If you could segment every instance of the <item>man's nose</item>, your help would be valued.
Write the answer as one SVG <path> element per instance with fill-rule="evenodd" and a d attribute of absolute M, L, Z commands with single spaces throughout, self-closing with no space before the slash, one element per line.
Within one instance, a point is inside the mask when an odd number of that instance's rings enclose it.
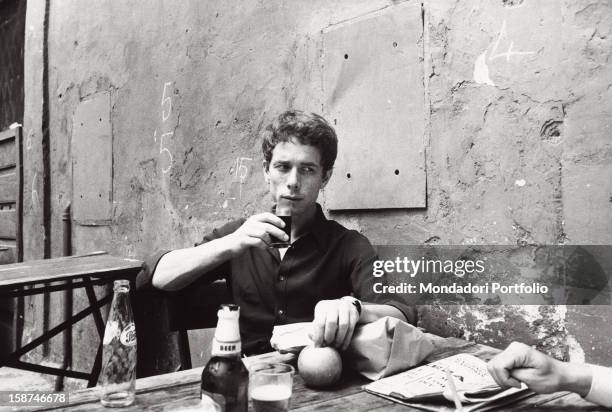
<path fill-rule="evenodd" d="M 288 188 L 292 190 L 292 191 L 296 191 L 299 190 L 300 186 L 300 177 L 297 168 L 292 168 L 288 174 L 287 177 L 286 183 Z"/>

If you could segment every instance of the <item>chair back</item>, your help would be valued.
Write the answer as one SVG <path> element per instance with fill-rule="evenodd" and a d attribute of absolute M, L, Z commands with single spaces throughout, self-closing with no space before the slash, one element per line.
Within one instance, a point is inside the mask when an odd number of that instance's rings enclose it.
<path fill-rule="evenodd" d="M 168 310 L 169 330 L 178 332 L 179 353 L 181 361 L 182 369 L 191 369 L 196 360 L 200 360 L 199 364 L 208 357 L 210 350 L 210 342 L 203 342 L 212 338 L 212 332 L 200 333 L 189 333 L 189 331 L 215 328 L 217 323 L 217 312 L 221 304 L 233 302 L 229 288 L 224 279 L 208 284 L 193 284 L 181 291 L 168 293 Z"/>

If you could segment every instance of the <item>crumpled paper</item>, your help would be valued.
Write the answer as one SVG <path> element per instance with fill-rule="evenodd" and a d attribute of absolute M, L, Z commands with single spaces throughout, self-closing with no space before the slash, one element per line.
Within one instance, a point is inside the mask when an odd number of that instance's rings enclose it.
<path fill-rule="evenodd" d="M 374 380 L 389 376 L 419 364 L 434 350 L 434 346 L 428 337 L 418 328 L 396 318 L 384 317 L 374 322 L 356 327 L 351 343 L 345 353 L 345 358 L 351 367 L 369 379 Z M 299 352 L 303 347 L 314 344 L 309 336 L 311 326 L 310 322 L 275 326 L 270 343 L 278 352 Z"/>
<path fill-rule="evenodd" d="M 352 367 L 367 378 L 375 380 L 398 373 L 421 363 L 434 349 L 433 342 L 418 328 L 396 318 L 384 317 L 374 322 L 360 326 L 356 329 L 346 355 L 350 360 Z"/>
<path fill-rule="evenodd" d="M 270 343 L 272 347 L 282 353 L 289 352 L 298 352 L 306 346 L 313 345 L 313 341 L 310 339 L 309 334 L 311 330 L 311 322 L 302 322 L 300 323 L 296 323 L 274 326 Z"/>

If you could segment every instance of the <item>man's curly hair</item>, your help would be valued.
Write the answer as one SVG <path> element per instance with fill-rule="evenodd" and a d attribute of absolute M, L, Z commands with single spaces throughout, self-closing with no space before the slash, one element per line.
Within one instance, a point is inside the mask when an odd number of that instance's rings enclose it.
<path fill-rule="evenodd" d="M 297 110 L 289 110 L 281 114 L 268 125 L 262 133 L 262 148 L 265 161 L 269 163 L 271 160 L 274 147 L 281 142 L 287 142 L 293 138 L 303 145 L 308 145 L 316 147 L 319 151 L 321 158 L 321 164 L 324 174 L 328 171 L 332 169 L 337 155 L 337 137 L 335 132 L 331 125 L 320 115 L 313 113 L 307 113 Z"/>

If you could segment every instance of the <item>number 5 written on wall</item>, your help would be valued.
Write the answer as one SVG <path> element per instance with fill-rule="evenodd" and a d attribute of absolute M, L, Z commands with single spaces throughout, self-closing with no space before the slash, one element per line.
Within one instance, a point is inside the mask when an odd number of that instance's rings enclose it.
<path fill-rule="evenodd" d="M 166 153 L 169 159 L 168 166 L 164 168 L 162 165 L 162 171 L 165 175 L 171 168 L 173 163 L 173 159 L 172 155 L 170 151 L 167 147 L 164 146 L 164 138 L 167 137 L 171 137 L 173 136 L 173 132 L 169 132 L 161 134 L 160 139 L 160 147 L 159 152 L 161 156 L 164 153 Z M 154 140 L 157 141 L 157 130 L 155 130 L 154 133 Z"/>
<path fill-rule="evenodd" d="M 248 174 L 248 167 L 245 163 L 247 162 L 245 161 L 250 161 L 254 160 L 252 158 L 244 157 L 237 157 L 236 160 L 235 176 L 239 177 L 241 183 L 243 183 L 246 178 Z"/>

